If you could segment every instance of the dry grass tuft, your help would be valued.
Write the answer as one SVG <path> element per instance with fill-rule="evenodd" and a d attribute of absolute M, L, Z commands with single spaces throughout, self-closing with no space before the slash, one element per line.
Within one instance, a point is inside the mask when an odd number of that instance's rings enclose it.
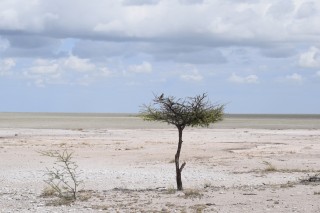
<path fill-rule="evenodd" d="M 205 182 L 204 184 L 204 188 L 208 188 L 212 187 L 212 184 L 209 182 Z"/>
<path fill-rule="evenodd" d="M 269 162 L 267 161 L 263 161 L 263 162 L 267 167 L 262 171 L 267 172 L 277 172 L 278 170 L 276 167 Z"/>
<path fill-rule="evenodd" d="M 93 193 L 94 192 L 89 191 L 81 190 L 80 192 L 79 190 L 78 200 L 82 201 L 83 202 L 88 201 L 91 197 L 92 199 Z"/>
<path fill-rule="evenodd" d="M 185 198 L 201 198 L 203 196 L 200 191 L 201 190 L 195 189 L 186 189 L 184 192 Z"/>
<path fill-rule="evenodd" d="M 109 209 L 109 208 L 113 208 L 113 206 L 109 205 L 94 205 L 93 204 L 92 209 L 101 210 L 101 211 L 105 210 L 105 211 Z"/>
<path fill-rule="evenodd" d="M 170 163 L 175 163 L 175 160 L 173 159 L 168 162 Z"/>
<path fill-rule="evenodd" d="M 176 189 L 172 186 L 171 186 L 167 188 L 166 194 L 175 194 L 176 193 Z"/>
<path fill-rule="evenodd" d="M 62 197 L 52 200 L 48 201 L 46 204 L 46 206 L 69 206 L 73 203 L 74 203 L 75 200 L 71 197 Z"/>
<path fill-rule="evenodd" d="M 207 207 L 206 205 L 202 204 L 199 204 L 189 207 L 194 210 L 194 212 L 198 213 L 202 213 Z"/>
<path fill-rule="evenodd" d="M 281 188 L 291 188 L 295 186 L 295 183 L 289 181 L 285 184 L 281 184 L 280 187 Z"/>
<path fill-rule="evenodd" d="M 40 196 L 45 198 L 50 197 L 54 197 L 58 196 L 58 195 L 55 190 L 51 187 L 48 186 L 46 187 L 42 190 L 42 192 Z"/>

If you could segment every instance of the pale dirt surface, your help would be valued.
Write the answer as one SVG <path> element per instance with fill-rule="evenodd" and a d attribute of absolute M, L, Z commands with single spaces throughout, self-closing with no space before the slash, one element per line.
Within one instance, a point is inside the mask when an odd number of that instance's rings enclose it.
<path fill-rule="evenodd" d="M 186 166 L 182 173 L 185 192 L 174 192 L 175 182 L 175 168 L 172 162 L 177 146 L 177 132 L 174 128 L 158 129 L 78 129 L 72 130 L 44 129 L 0 128 L 0 212 L 236 212 L 320 212 L 320 183 L 302 184 L 300 180 L 316 174 L 320 168 L 320 129 L 284 129 L 280 130 L 256 129 L 198 129 L 186 128 L 180 162 L 186 161 Z M 83 188 L 89 200 L 83 201 L 78 200 L 70 205 L 54 206 L 47 205 L 56 198 L 45 198 L 40 195 L 45 187 L 44 178 L 45 169 L 53 166 L 53 159 L 40 155 L 37 151 L 50 150 L 62 150 L 65 148 L 74 151 L 74 159 L 82 172 L 80 177 L 84 182 Z M 273 166 L 273 171 L 267 171 L 266 161 Z M 188 188 L 196 191 L 188 196 Z"/>

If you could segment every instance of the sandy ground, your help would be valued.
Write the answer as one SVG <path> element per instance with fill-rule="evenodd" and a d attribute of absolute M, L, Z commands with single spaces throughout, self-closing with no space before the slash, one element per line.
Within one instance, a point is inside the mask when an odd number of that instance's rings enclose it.
<path fill-rule="evenodd" d="M 316 182 L 304 183 L 300 181 L 320 172 L 320 129 L 279 130 L 257 129 L 195 129 L 187 128 L 184 132 L 184 140 L 181 156 L 181 162 L 186 161 L 186 166 L 182 173 L 184 188 L 183 192 L 175 192 L 175 168 L 172 162 L 177 147 L 177 131 L 173 129 L 104 129 L 92 130 L 80 129 L 74 130 L 1 128 L 0 133 L 0 212 L 320 212 L 320 185 Z M 53 150 L 62 150 L 66 148 L 74 152 L 74 159 L 82 173 L 78 176 L 83 180 L 81 196 L 85 199 L 74 202 L 68 205 L 59 205 L 56 197 L 45 197 L 41 195 L 46 186 L 44 182 L 46 169 L 53 167 L 54 159 L 40 155 L 38 151 Z"/>

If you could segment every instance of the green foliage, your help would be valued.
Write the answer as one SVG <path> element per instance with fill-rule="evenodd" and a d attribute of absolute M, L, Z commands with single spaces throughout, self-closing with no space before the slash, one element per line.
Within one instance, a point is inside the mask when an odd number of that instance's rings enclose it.
<path fill-rule="evenodd" d="M 190 97 L 183 99 L 177 99 L 171 96 L 167 97 L 163 97 L 163 93 L 161 96 L 154 96 L 153 104 L 147 105 L 142 105 L 141 115 L 144 120 L 149 121 L 158 121 L 167 122 L 168 124 L 172 124 L 178 127 L 195 126 L 208 127 L 210 123 L 214 123 L 222 120 L 223 117 L 224 105 L 214 105 L 210 103 L 207 99 L 207 94 L 205 93 L 194 97 Z"/>

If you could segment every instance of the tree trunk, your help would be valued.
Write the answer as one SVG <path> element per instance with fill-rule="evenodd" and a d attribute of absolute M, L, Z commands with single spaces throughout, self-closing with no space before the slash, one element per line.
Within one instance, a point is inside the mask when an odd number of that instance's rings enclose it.
<path fill-rule="evenodd" d="M 185 163 L 184 162 L 180 168 L 179 161 L 180 155 L 182 144 L 182 137 L 183 127 L 177 126 L 179 134 L 179 139 L 177 151 L 175 157 L 176 174 L 177 190 L 181 191 L 182 190 L 183 190 L 182 182 L 181 178 L 181 174 L 182 170 L 185 165 Z"/>

